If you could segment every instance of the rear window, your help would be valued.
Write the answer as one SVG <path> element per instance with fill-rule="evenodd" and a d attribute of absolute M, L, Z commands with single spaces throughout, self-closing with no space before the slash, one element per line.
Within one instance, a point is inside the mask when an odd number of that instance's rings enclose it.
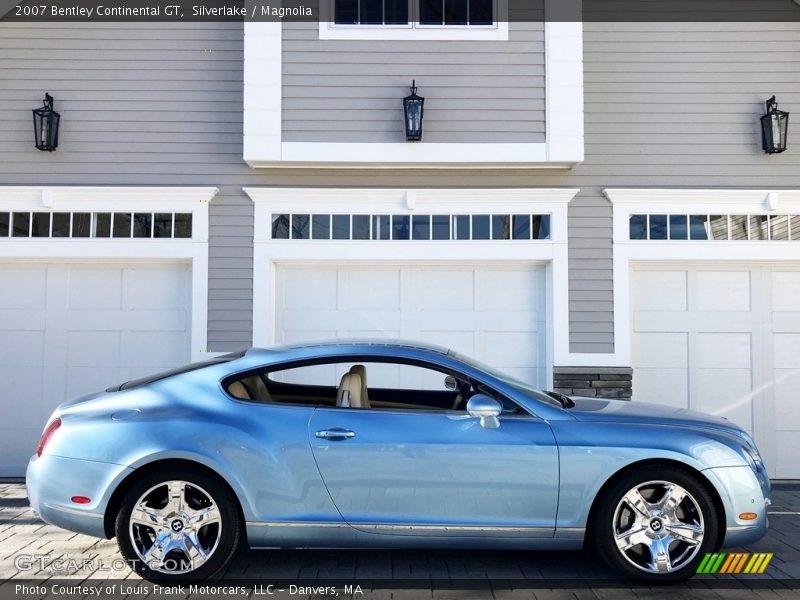
<path fill-rule="evenodd" d="M 149 384 L 164 379 L 210 366 L 228 362 L 243 357 L 246 351 L 226 354 L 207 361 L 193 363 L 137 379 L 128 381 L 121 384 L 107 388 L 105 392 L 114 392 L 126 390 Z"/>

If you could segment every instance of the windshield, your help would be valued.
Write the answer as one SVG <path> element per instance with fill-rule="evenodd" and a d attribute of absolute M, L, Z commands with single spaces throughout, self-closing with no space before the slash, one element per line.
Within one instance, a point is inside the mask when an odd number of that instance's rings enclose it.
<path fill-rule="evenodd" d="M 486 373 L 512 387 L 516 390 L 535 399 L 553 406 L 563 408 L 562 404 L 554 398 L 548 395 L 541 390 L 525 382 L 482 362 L 451 350 L 447 353 L 455 359 L 469 366 Z"/>

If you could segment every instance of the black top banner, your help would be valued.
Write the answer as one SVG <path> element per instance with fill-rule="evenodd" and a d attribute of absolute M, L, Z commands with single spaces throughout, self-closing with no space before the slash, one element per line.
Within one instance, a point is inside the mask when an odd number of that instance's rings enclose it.
<path fill-rule="evenodd" d="M 144 22 L 225 21 L 332 21 L 331 17 L 338 8 L 337 3 L 346 3 L 366 12 L 370 4 L 381 4 L 383 0 L 245 0 L 183 0 L 53 0 L 35 1 L 0 0 L 0 21 L 57 21 L 140 21 Z M 592 22 L 800 22 L 800 0 L 453 0 L 442 1 L 443 13 L 461 2 L 483 1 L 495 16 L 493 21 L 506 22 L 578 21 Z M 429 4 L 432 0 L 409 0 L 408 14 L 417 14 L 417 5 L 423 1 Z M 363 23 L 355 27 L 403 26 Z M 475 26 L 464 23 L 454 22 L 439 26 Z"/>

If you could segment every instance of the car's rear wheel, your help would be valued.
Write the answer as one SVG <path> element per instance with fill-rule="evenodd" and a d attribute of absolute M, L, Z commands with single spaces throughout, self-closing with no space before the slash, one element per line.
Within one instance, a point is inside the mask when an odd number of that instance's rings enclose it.
<path fill-rule="evenodd" d="M 719 517 L 713 501 L 705 487 L 693 476 L 677 468 L 664 466 L 654 470 L 632 472 L 618 479 L 604 494 L 593 524 L 596 549 L 611 566 L 626 576 L 649 583 L 671 583 L 684 580 L 692 576 L 705 553 L 715 551 L 720 526 Z"/>
<path fill-rule="evenodd" d="M 240 543 L 242 527 L 234 495 L 216 479 L 203 473 L 185 469 L 168 469 L 161 472 L 145 475 L 128 490 L 116 519 L 115 528 L 119 549 L 132 568 L 144 578 L 154 581 L 190 581 L 206 579 L 221 573 L 233 557 Z"/>

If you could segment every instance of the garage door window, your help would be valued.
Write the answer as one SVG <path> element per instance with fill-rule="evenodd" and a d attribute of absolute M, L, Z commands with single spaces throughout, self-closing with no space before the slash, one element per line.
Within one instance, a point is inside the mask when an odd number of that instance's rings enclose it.
<path fill-rule="evenodd" d="M 95 213 L 83 212 L 41 212 L 0 212 L 0 238 L 138 238 L 142 239 L 165 238 L 192 238 L 192 213 L 104 212 Z"/>
<path fill-rule="evenodd" d="M 732 214 L 713 215 L 703 214 L 631 214 L 629 220 L 629 240 L 680 240 L 713 241 L 748 240 L 765 241 L 769 240 L 782 241 L 793 241 L 800 240 L 800 215 L 754 215 Z"/>
<path fill-rule="evenodd" d="M 281 214 L 272 214 L 271 231 L 272 240 L 395 240 L 425 241 L 482 240 L 550 240 L 551 216 L 547 214 L 484 214 L 462 215 L 435 214 L 393 215 L 337 214 Z"/>

